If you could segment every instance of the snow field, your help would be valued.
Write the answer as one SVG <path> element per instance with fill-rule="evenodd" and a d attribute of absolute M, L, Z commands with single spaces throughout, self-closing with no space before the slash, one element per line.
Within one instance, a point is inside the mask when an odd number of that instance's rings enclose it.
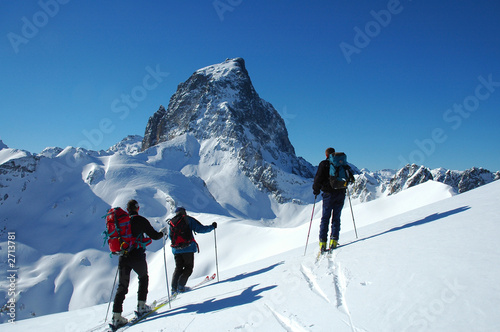
<path fill-rule="evenodd" d="M 430 204 L 359 228 L 357 240 L 350 229 L 341 234 L 341 246 L 329 256 L 323 256 L 316 262 L 317 249 L 316 228 L 310 232 L 312 237 L 305 257 L 302 242 L 293 249 L 278 253 L 274 250 L 290 240 L 299 240 L 292 235 L 295 229 L 304 241 L 308 224 L 289 229 L 262 227 L 213 216 L 196 216 L 208 223 L 217 219 L 221 226 L 217 230 L 219 252 L 220 282 L 214 282 L 182 295 L 172 303 L 172 309 L 165 306 L 155 315 L 128 330 L 131 331 L 365 331 L 494 331 L 500 328 L 500 321 L 496 312 L 500 300 L 499 269 L 495 264 L 500 256 L 497 244 L 500 209 L 496 203 L 500 190 L 500 183 L 492 183 L 475 190 Z M 96 306 L 2 325 L 3 331 L 48 330 L 86 331 L 103 321 L 107 304 Z M 214 272 L 213 233 L 197 235 L 202 252 L 195 257 L 195 275 L 188 283 L 193 285 L 200 281 L 203 274 Z M 151 280 L 149 300 L 165 297 L 165 275 L 163 263 L 163 249 L 148 253 Z M 125 313 L 131 313 L 136 303 L 134 296 L 137 289 L 132 287 L 125 302 Z M 266 244 L 267 255 L 254 245 L 248 245 L 258 239 Z M 313 219 L 313 226 L 319 222 L 320 213 Z M 171 254 L 167 251 L 167 259 L 172 263 Z M 246 254 L 243 248 L 256 254 Z"/>

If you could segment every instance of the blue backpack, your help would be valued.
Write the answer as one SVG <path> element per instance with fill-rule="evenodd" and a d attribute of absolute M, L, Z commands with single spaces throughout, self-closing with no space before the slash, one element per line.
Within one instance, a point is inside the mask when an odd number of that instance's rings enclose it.
<path fill-rule="evenodd" d="M 338 152 L 334 154 L 330 154 L 328 159 L 330 164 L 329 171 L 329 180 L 330 184 L 333 189 L 345 189 L 350 182 L 354 182 L 354 178 L 351 172 L 350 167 L 347 163 L 347 158 L 344 152 Z"/>

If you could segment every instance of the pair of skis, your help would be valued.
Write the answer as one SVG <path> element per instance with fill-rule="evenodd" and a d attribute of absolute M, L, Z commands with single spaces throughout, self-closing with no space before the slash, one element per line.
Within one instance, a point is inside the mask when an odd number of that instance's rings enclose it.
<path fill-rule="evenodd" d="M 122 331 L 142 321 L 148 317 L 155 313 L 161 308 L 175 300 L 179 295 L 179 293 L 175 293 L 170 296 L 170 298 L 159 302 L 155 301 L 153 302 L 151 311 L 147 312 L 141 315 L 135 310 L 135 317 L 131 319 L 124 325 L 116 327 L 110 323 L 108 329 L 105 331 L 110 332 Z M 217 277 L 215 272 L 214 274 L 210 276 L 208 275 L 200 282 L 191 288 L 190 290 L 193 290 L 213 280 Z"/>

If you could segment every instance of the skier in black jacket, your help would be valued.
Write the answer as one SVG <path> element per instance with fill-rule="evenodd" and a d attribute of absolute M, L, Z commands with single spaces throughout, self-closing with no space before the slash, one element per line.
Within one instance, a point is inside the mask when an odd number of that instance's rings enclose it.
<path fill-rule="evenodd" d="M 116 327 L 122 326 L 127 323 L 127 319 L 122 316 L 123 306 L 123 302 L 127 293 L 130 280 L 130 274 L 133 269 L 137 273 L 139 282 L 138 291 L 138 303 L 137 310 L 140 315 L 151 310 L 150 306 L 146 305 L 146 301 L 148 292 L 148 286 L 149 280 L 145 249 L 139 245 L 138 247 L 128 252 L 128 254 L 120 256 L 118 268 L 119 279 L 118 286 L 114 301 L 112 323 Z M 130 221 L 132 236 L 136 238 L 142 238 L 144 233 L 153 240 L 158 240 L 168 233 L 168 228 L 164 227 L 158 232 L 153 228 L 148 220 L 142 216 L 138 215 L 140 206 L 136 200 L 130 200 L 127 204 L 127 211 L 131 217 Z"/>
<path fill-rule="evenodd" d="M 331 217 L 332 219 L 329 248 L 330 250 L 336 248 L 338 244 L 341 219 L 341 213 L 344 203 L 346 193 L 346 189 L 333 189 L 330 184 L 329 177 L 329 172 L 330 164 L 328 159 L 331 154 L 335 154 L 335 149 L 330 147 L 325 150 L 326 159 L 320 162 L 314 179 L 313 188 L 313 193 L 315 196 L 319 195 L 322 190 L 323 204 L 323 211 L 320 225 L 319 240 L 321 253 L 327 250 L 326 244 L 328 235 L 328 230 L 330 219 Z"/>

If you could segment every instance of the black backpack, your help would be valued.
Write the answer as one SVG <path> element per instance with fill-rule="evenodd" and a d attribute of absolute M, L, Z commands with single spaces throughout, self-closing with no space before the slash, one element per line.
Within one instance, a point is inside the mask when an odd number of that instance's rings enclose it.
<path fill-rule="evenodd" d="M 177 249 L 183 249 L 189 246 L 194 240 L 193 234 L 189 226 L 185 215 L 180 214 L 175 216 L 167 222 L 169 223 L 170 229 L 171 247 Z"/>

